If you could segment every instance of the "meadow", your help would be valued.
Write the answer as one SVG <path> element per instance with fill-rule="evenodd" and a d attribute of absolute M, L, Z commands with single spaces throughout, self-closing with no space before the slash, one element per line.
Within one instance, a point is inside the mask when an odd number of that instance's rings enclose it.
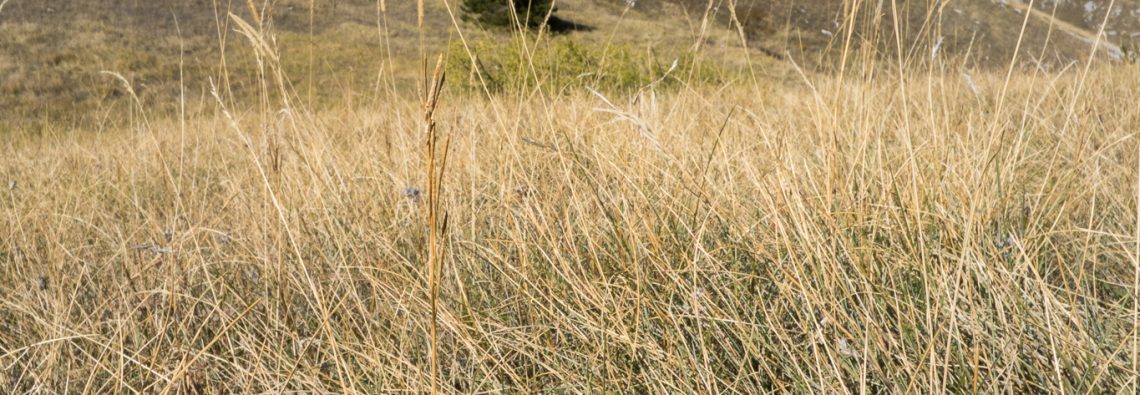
<path fill-rule="evenodd" d="M 852 49 L 840 72 L 817 72 L 786 61 L 724 60 L 730 49 L 645 56 L 633 47 L 582 45 L 526 34 L 511 35 L 516 50 L 498 49 L 510 83 L 492 89 L 470 51 L 478 40 L 457 37 L 401 59 L 401 77 L 372 80 L 367 100 L 314 100 L 291 72 L 307 62 L 288 67 L 268 26 L 233 15 L 235 40 L 243 39 L 248 96 L 228 94 L 223 79 L 206 79 L 202 91 L 157 104 L 140 100 L 122 75 L 123 101 L 100 115 L 107 121 L 8 129 L 0 144 L 0 388 L 12 393 L 785 393 L 1136 393 L 1138 375 L 1140 275 L 1140 67 L 1094 58 L 1047 71 L 1028 63 L 978 69 L 951 58 L 908 64 Z M 583 74 L 598 66 L 607 77 Z"/>

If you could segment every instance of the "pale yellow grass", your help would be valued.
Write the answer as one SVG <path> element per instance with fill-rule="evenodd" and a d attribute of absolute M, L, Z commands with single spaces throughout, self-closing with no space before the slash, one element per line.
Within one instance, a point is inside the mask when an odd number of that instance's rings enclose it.
<path fill-rule="evenodd" d="M 1080 73 L 1014 73 L 1001 113 L 994 113 L 1005 74 L 939 72 L 868 81 L 815 76 L 788 86 L 752 84 L 602 99 L 592 95 L 478 98 L 445 95 L 434 115 L 438 134 L 451 142 L 440 204 L 447 212 L 437 315 L 440 393 L 677 393 L 1044 392 L 1129 391 L 1135 377 L 1138 141 L 1140 93 L 1136 68 L 1093 68 L 1082 86 Z M 433 319 L 429 287 L 423 112 L 415 96 L 393 97 L 384 106 L 338 109 L 314 114 L 292 107 L 211 112 L 185 121 L 154 119 L 124 130 L 71 131 L 7 138 L 0 147 L 0 385 L 15 392 L 107 393 L 423 392 L 432 387 L 429 332 Z"/>

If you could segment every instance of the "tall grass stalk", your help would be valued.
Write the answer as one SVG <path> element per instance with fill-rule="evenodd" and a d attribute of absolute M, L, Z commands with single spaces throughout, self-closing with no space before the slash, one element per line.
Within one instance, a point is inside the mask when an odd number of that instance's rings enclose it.
<path fill-rule="evenodd" d="M 427 266 L 432 321 L 430 326 L 432 385 L 432 393 L 437 393 L 439 384 L 438 325 L 439 288 L 444 258 L 444 238 L 446 234 L 448 217 L 440 199 L 443 192 L 443 182 L 450 145 L 450 137 L 445 137 L 440 151 L 434 116 L 445 81 L 443 55 L 438 58 L 430 82 L 426 83 L 423 97 L 427 194 L 427 205 L 428 253 Z"/>

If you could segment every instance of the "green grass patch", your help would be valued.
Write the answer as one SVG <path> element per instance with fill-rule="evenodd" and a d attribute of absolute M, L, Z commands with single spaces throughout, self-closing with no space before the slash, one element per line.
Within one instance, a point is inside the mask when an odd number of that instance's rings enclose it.
<path fill-rule="evenodd" d="M 498 93 L 508 91 L 527 91 L 539 88 L 545 91 L 562 93 L 585 88 L 608 92 L 627 93 L 651 87 L 658 88 L 676 87 L 686 83 L 717 83 L 727 80 L 733 71 L 722 67 L 694 60 L 693 54 L 683 51 L 668 53 L 651 50 L 640 50 L 628 45 L 604 45 L 578 42 L 568 37 L 557 37 L 536 45 L 529 43 L 525 46 L 518 40 L 503 40 L 483 39 L 466 46 L 457 40 L 448 47 L 448 73 L 452 86 L 461 89 Z"/>

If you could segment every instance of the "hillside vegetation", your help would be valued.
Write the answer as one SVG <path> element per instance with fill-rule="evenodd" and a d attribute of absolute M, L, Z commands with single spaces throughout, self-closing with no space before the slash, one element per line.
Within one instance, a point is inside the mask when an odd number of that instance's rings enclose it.
<path fill-rule="evenodd" d="M 184 96 L 198 102 L 209 95 L 211 77 L 232 99 L 256 99 L 258 67 L 247 41 L 235 27 L 231 14 L 253 23 L 253 9 L 263 20 L 289 79 L 311 105 L 356 105 L 378 97 L 376 92 L 411 89 L 420 70 L 416 2 L 359 0 L 311 1 L 166 0 L 105 2 L 92 0 L 9 0 L 0 11 L 0 92 L 6 99 L 0 110 L 0 127 L 40 127 L 42 119 L 81 126 L 109 121 L 105 114 L 122 111 L 131 105 L 127 87 L 107 71 L 123 75 L 138 98 L 152 108 L 170 105 Z M 852 51 L 865 46 L 885 55 L 904 53 L 906 67 L 928 64 L 936 54 L 983 68 L 1005 68 L 1016 51 L 1020 63 L 1061 69 L 1086 58 L 1103 22 L 1100 57 L 1128 60 L 1140 32 L 1140 5 L 1134 0 L 1116 0 L 1111 11 L 1107 0 L 1032 2 L 1035 13 L 1025 19 L 1029 4 L 1020 2 L 904 2 L 892 8 L 889 3 L 764 0 L 644 0 L 628 3 L 615 0 L 563 0 L 558 3 L 560 21 L 581 27 L 561 39 L 589 49 L 616 46 L 636 55 L 639 86 L 661 77 L 650 71 L 668 67 L 674 59 L 692 57 L 684 52 L 699 47 L 705 64 L 725 66 L 718 79 L 729 81 L 734 70 L 747 69 L 752 79 L 784 80 L 789 59 L 805 69 L 840 69 Z M 426 51 L 436 53 L 459 41 L 504 43 L 503 34 L 487 34 L 463 19 L 460 0 L 426 2 Z"/>
<path fill-rule="evenodd" d="M 751 55 L 734 43 L 733 33 L 723 25 L 711 26 L 702 33 L 695 30 L 674 7 L 661 12 L 647 13 L 598 0 L 567 0 L 560 3 L 560 14 L 570 22 L 580 21 L 587 29 L 526 44 L 508 32 L 485 32 L 462 19 L 457 1 L 426 3 L 424 48 L 421 52 L 415 1 L 344 0 L 311 2 L 304 0 L 254 1 L 127 1 L 108 6 L 103 1 L 83 0 L 13 1 L 0 8 L 0 90 L 6 105 L 0 107 L 0 127 L 43 127 L 43 121 L 85 127 L 110 121 L 104 114 L 122 112 L 134 105 L 131 91 L 149 108 L 172 114 L 183 97 L 189 103 L 188 112 L 210 107 L 211 80 L 226 98 L 246 104 L 258 104 L 259 76 L 269 72 L 235 22 L 238 18 L 256 27 L 262 20 L 268 46 L 281 57 L 278 66 L 307 104 L 320 107 L 374 103 L 380 96 L 413 90 L 421 73 L 420 54 L 454 51 L 451 57 L 457 64 L 470 56 L 460 43 L 489 50 L 486 58 L 508 58 L 518 66 L 524 45 L 563 48 L 569 43 L 590 52 L 614 51 L 613 61 L 590 60 L 591 73 L 600 74 L 615 66 L 636 69 L 636 80 L 624 85 L 643 85 L 662 77 L 649 71 L 667 68 L 701 38 L 721 43 L 701 53 L 722 75 L 743 69 L 750 62 L 760 66 L 755 74 L 780 80 L 785 71 L 761 54 Z M 503 73 L 508 80 L 526 72 L 516 68 Z M 575 79 L 580 73 L 542 72 Z M 607 84 L 587 81 L 603 91 Z"/>
<path fill-rule="evenodd" d="M 591 27 L 564 34 L 479 30 L 451 17 L 443 2 L 428 3 L 421 32 L 414 2 L 329 1 L 310 14 L 305 2 L 212 2 L 186 2 L 172 13 L 142 0 L 101 9 L 92 1 L 13 2 L 0 9 L 2 35 L 8 68 L 7 115 L 0 133 L 0 393 L 218 394 L 233 393 L 1137 393 L 1140 369 L 1140 69 L 1088 44 L 1063 67 L 1047 67 L 1029 52 L 1010 52 L 1006 67 L 970 62 L 971 51 L 896 57 L 870 38 L 845 50 L 830 39 L 809 52 L 802 28 L 788 22 L 759 39 L 755 19 L 692 12 L 692 4 L 565 1 L 558 17 Z M 883 36 L 910 22 L 901 18 L 854 23 Z M 69 34 L 47 24 L 51 14 L 71 12 Z M 56 63 L 42 48 L 67 49 Z M 1041 38 L 1019 35 L 1020 49 Z"/>

